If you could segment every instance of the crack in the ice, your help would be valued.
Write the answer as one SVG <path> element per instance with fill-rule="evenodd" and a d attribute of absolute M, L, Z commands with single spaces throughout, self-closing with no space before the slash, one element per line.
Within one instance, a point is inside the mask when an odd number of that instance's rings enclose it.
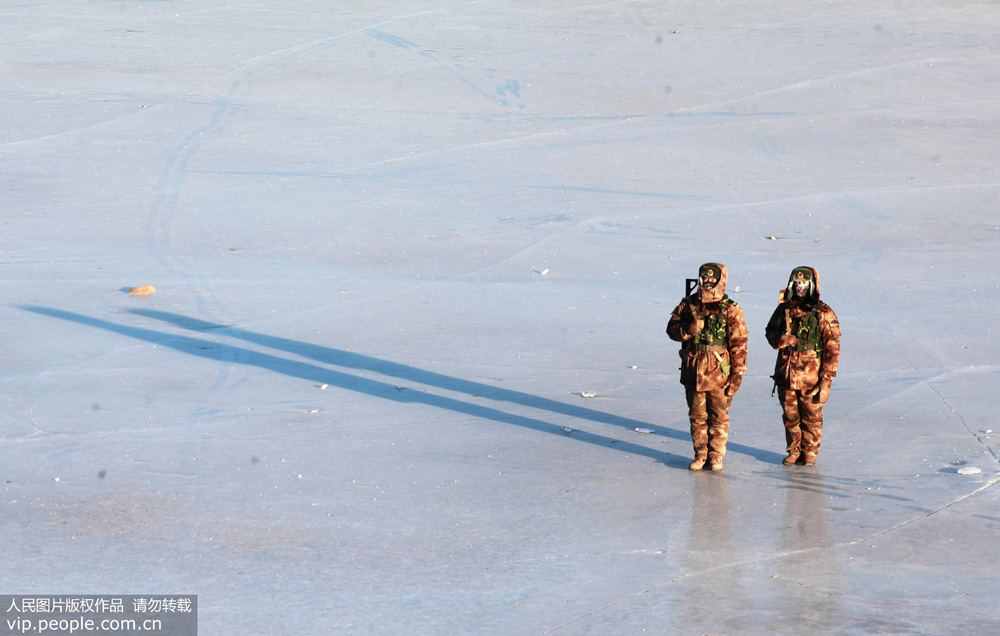
<path fill-rule="evenodd" d="M 383 163 L 415 158 L 443 152 L 451 152 L 455 150 L 548 136 L 593 129 L 603 126 L 646 119 L 677 116 L 686 113 L 696 113 L 703 109 L 736 102 L 757 97 L 816 84 L 826 83 L 840 79 L 894 69 L 900 67 L 944 62 L 965 61 L 965 58 L 933 58 L 913 60 L 876 67 L 870 67 L 819 78 L 811 78 L 794 83 L 743 95 L 739 95 L 714 102 L 709 102 L 674 110 L 642 114 L 625 114 L 609 117 L 604 117 L 597 121 L 578 126 L 567 127 L 508 138 L 483 141 L 447 149 L 436 149 L 415 155 L 385 159 L 367 164 L 371 166 Z M 989 55 L 973 59 L 987 59 L 995 56 Z M 773 113 L 757 113 L 761 116 Z"/>
<path fill-rule="evenodd" d="M 969 58 L 931 58 L 911 60 L 874 67 L 870 67 L 836 74 L 824 77 L 812 78 L 777 87 L 708 104 L 700 104 L 697 108 L 703 108 L 707 106 L 714 106 L 780 92 L 788 90 L 792 90 L 815 84 L 819 84 L 881 71 L 888 71 L 907 66 L 921 66 L 925 64 L 956 62 L 966 62 L 970 60 L 984 60 L 996 57 L 996 55 L 983 55 Z"/>
<path fill-rule="evenodd" d="M 900 523 L 858 540 L 835 545 L 830 547 L 837 547 L 845 545 L 857 545 L 885 535 L 912 524 L 926 519 L 991 487 L 1000 482 L 1000 477 L 995 477 L 988 482 L 975 490 L 965 494 L 938 507 L 924 514 L 904 522 Z"/>
<path fill-rule="evenodd" d="M 926 376 L 910 359 L 903 350 L 896 346 L 897 353 L 903 357 L 923 382 L 959 420 L 964 428 L 975 438 L 979 445 L 985 448 L 987 452 L 991 455 L 996 463 L 1000 463 L 1000 457 L 994 449 L 989 446 L 983 438 L 970 427 L 961 413 L 949 403 L 948 399 L 940 392 Z M 940 374 L 934 377 L 936 379 L 954 371 L 953 369 L 950 369 L 945 373 Z"/>
<path fill-rule="evenodd" d="M 542 633 L 541 636 L 554 633 L 568 626 L 596 615 L 640 597 L 684 580 L 723 570 L 748 566 L 798 555 L 824 551 L 850 546 L 860 545 L 926 519 L 1000 483 L 1000 477 L 996 477 L 975 490 L 954 499 L 924 514 L 856 540 L 781 552 L 743 561 L 727 563 L 717 566 L 681 575 L 670 580 L 650 587 L 576 617 Z M 639 554 L 644 551 L 634 551 Z"/>
<path fill-rule="evenodd" d="M 669 552 L 665 549 L 655 549 L 649 548 L 645 549 L 620 550 L 597 553 L 565 554 L 514 560 L 509 563 L 530 563 L 570 559 L 618 556 L 639 555 L 644 554 L 661 555 Z"/>

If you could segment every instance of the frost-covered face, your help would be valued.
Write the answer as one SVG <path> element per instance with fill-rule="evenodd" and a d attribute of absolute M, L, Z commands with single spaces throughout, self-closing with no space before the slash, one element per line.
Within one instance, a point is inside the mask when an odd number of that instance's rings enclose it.
<path fill-rule="evenodd" d="M 719 263 L 709 262 L 699 267 L 697 280 L 698 286 L 698 299 L 703 303 L 715 303 L 723 300 L 726 288 L 727 272 L 725 266 Z"/>
<path fill-rule="evenodd" d="M 718 268 L 711 264 L 706 264 L 700 268 L 699 277 L 699 283 L 701 288 L 707 290 L 714 289 L 718 283 L 720 274 L 719 268 Z"/>
<path fill-rule="evenodd" d="M 807 280 L 798 280 L 793 283 L 793 287 L 794 293 L 797 298 L 804 298 L 810 291 L 811 285 L 811 281 Z"/>

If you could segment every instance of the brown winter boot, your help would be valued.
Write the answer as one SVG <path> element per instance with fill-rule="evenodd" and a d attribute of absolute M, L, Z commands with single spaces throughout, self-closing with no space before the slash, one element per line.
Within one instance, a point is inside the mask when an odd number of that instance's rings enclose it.
<path fill-rule="evenodd" d="M 807 466 L 813 466 L 816 464 L 816 460 L 817 454 L 813 452 L 808 452 L 805 454 L 804 465 Z"/>
<path fill-rule="evenodd" d="M 788 456 L 782 460 L 783 465 L 794 465 L 798 460 L 800 455 L 798 451 L 789 452 Z"/>
<path fill-rule="evenodd" d="M 690 463 L 688 468 L 693 471 L 698 470 L 702 470 L 706 462 L 706 456 L 696 456 L 694 460 Z"/>
<path fill-rule="evenodd" d="M 722 458 L 710 458 L 708 462 L 708 470 L 713 471 L 721 471 L 723 468 Z"/>

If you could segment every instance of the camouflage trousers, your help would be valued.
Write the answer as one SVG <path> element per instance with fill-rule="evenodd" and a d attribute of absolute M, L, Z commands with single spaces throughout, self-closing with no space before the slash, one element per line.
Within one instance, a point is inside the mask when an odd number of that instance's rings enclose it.
<path fill-rule="evenodd" d="M 695 456 L 699 458 L 720 459 L 725 456 L 730 424 L 728 411 L 732 401 L 732 396 L 726 396 L 723 388 L 711 391 L 698 391 L 686 386 L 685 391 L 689 412 L 690 428 Z"/>
<path fill-rule="evenodd" d="M 804 396 L 801 391 L 779 387 L 778 392 L 783 411 L 782 417 L 785 429 L 786 449 L 788 453 L 814 453 L 818 452 L 822 439 L 823 416 L 822 411 L 823 405 L 818 402 L 814 402 L 812 396 Z"/>

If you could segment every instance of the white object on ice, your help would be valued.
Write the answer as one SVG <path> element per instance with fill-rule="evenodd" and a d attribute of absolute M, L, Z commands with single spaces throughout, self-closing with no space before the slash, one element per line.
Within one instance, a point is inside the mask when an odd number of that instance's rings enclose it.
<path fill-rule="evenodd" d="M 645 428 L 636 428 L 635 431 L 642 434 L 650 434 L 654 432 L 654 430 L 653 429 Z"/>
<path fill-rule="evenodd" d="M 972 466 L 967 466 L 960 468 L 957 472 L 961 475 L 973 475 L 978 474 L 982 472 L 980 468 Z"/>
<path fill-rule="evenodd" d="M 575 430 L 568 426 L 561 427 L 563 432 L 570 433 L 574 431 L 572 430 Z"/>
<path fill-rule="evenodd" d="M 584 391 L 580 393 L 581 397 L 586 398 L 593 398 L 597 396 L 597 393 L 593 391 Z"/>

